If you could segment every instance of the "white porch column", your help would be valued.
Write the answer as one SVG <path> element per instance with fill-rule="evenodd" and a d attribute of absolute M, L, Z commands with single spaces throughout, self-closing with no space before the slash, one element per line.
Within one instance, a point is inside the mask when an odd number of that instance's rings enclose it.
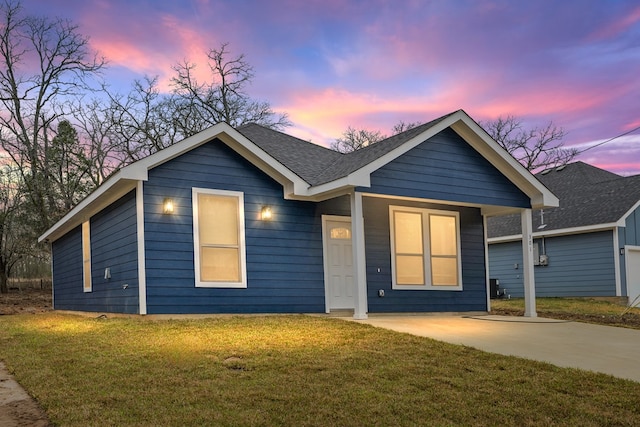
<path fill-rule="evenodd" d="M 368 318 L 367 311 L 368 313 L 367 291 L 365 245 L 364 236 L 363 207 L 362 204 L 362 194 L 354 191 L 350 196 L 351 217 L 352 225 L 352 249 L 353 257 L 354 281 L 355 288 L 354 293 L 354 319 L 363 320 Z"/>
<path fill-rule="evenodd" d="M 535 282 L 533 258 L 532 216 L 532 209 L 524 209 L 521 213 L 522 243 L 523 263 L 522 273 L 524 281 L 525 317 L 537 317 L 536 309 L 535 290 Z"/>

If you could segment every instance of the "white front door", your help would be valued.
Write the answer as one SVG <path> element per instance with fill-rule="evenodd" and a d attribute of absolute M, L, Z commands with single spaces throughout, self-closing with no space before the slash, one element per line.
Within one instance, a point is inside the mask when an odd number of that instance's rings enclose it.
<path fill-rule="evenodd" d="M 628 299 L 629 304 L 635 303 L 636 305 L 640 305 L 640 247 L 631 247 L 627 246 L 625 249 L 626 258 L 625 256 L 626 271 L 627 293 L 629 300 Z"/>
<path fill-rule="evenodd" d="M 328 312 L 333 309 L 354 309 L 354 277 L 352 247 L 351 219 L 347 217 L 323 216 L 323 228 L 326 302 Z"/>

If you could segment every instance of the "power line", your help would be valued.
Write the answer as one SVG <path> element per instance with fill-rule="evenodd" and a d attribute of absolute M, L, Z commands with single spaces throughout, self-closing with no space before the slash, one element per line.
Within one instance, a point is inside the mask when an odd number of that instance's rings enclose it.
<path fill-rule="evenodd" d="M 612 141 L 616 139 L 634 132 L 638 130 L 640 130 L 640 126 L 637 127 L 619 135 L 613 137 L 609 139 L 591 146 L 584 149 L 585 150 L 578 151 L 577 155 L 585 152 L 593 148 L 595 148 L 602 145 Z"/>

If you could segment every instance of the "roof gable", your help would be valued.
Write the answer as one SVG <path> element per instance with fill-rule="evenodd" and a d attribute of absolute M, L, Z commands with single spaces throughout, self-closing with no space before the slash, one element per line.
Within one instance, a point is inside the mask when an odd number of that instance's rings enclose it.
<path fill-rule="evenodd" d="M 623 177 L 582 162 L 575 162 L 562 167 L 541 172 L 536 176 L 560 198 L 560 206 L 556 208 L 545 208 L 543 214 L 536 212 L 533 217 L 534 230 L 538 230 L 542 234 L 562 230 L 599 226 L 612 227 L 624 219 L 632 208 L 640 202 L 640 175 L 629 177 Z M 488 234 L 490 238 L 506 236 L 515 236 L 520 234 L 520 218 L 512 216 L 489 218 L 488 225 Z"/>
<path fill-rule="evenodd" d="M 62 235 L 65 231 L 91 216 L 143 181 L 147 181 L 149 170 L 203 144 L 216 140 L 223 142 L 282 185 L 285 198 L 318 201 L 351 191 L 355 188 L 369 187 L 372 173 L 448 127 L 452 128 L 466 142 L 531 199 L 532 207 L 557 206 L 558 199 L 520 164 L 495 142 L 485 131 L 462 110 L 459 110 L 350 154 L 343 154 L 255 124 L 242 126 L 237 130 L 224 123 L 220 123 L 158 152 L 121 169 L 40 237 L 40 241 Z"/>

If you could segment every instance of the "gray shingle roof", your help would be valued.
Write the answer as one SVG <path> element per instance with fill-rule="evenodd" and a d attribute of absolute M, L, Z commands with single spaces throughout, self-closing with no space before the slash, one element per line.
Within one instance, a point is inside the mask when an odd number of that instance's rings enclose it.
<path fill-rule="evenodd" d="M 346 154 L 341 153 L 256 124 L 243 125 L 237 129 L 240 133 L 308 183 L 315 186 L 340 179 L 361 168 L 390 152 L 450 116 L 454 112 L 434 120 L 390 137 L 362 149 Z"/>
<path fill-rule="evenodd" d="M 640 199 L 640 175 L 625 177 L 600 169 L 582 162 L 574 162 L 563 167 L 536 174 L 536 177 L 560 199 L 560 206 L 556 208 L 545 209 L 543 215 L 546 227 L 539 229 L 542 217 L 539 210 L 533 212 L 533 231 L 547 231 L 612 223 L 621 219 Z M 488 237 L 497 237 L 521 234 L 520 219 L 519 214 L 499 217 L 488 218 Z"/>

